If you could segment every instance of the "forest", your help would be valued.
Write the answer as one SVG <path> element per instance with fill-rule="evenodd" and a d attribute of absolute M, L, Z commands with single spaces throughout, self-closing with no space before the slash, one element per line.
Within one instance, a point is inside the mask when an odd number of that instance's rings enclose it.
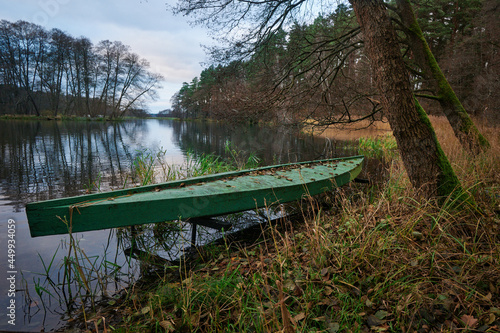
<path fill-rule="evenodd" d="M 33 185 L 32 165 L 44 164 L 49 158 L 25 159 L 23 154 L 39 150 L 65 167 L 40 167 L 44 190 L 74 169 L 86 180 L 65 182 L 75 188 L 89 179 L 85 193 L 101 192 L 101 174 L 111 174 L 98 157 L 103 153 L 121 171 L 130 154 L 130 172 L 125 170 L 124 187 L 140 184 L 159 192 L 157 181 L 177 180 L 180 188 L 192 191 L 183 178 L 218 170 L 255 168 L 253 154 L 265 144 L 274 146 L 268 159 L 282 163 L 291 151 L 283 138 L 285 129 L 304 137 L 317 138 L 304 132 L 314 126 L 324 130 L 324 149 L 300 144 L 300 150 L 314 152 L 314 159 L 360 154 L 366 157 L 360 179 L 348 173 L 350 183 L 317 196 L 306 195 L 288 206 L 271 197 L 259 217 L 255 227 L 240 230 L 202 246 L 188 240 L 198 230 L 180 220 L 116 230 L 130 256 L 137 244 L 140 253 L 134 256 L 141 279 L 122 288 L 121 266 L 107 261 L 108 245 L 101 256 L 89 255 L 83 250 L 98 242 L 79 242 L 70 235 L 69 252 L 56 264 L 57 248 L 43 265 L 48 279 L 34 287 L 42 302 L 27 300 L 29 312 L 45 306 L 42 296 L 52 299 L 50 289 L 69 310 L 60 314 L 73 331 L 170 332 L 500 332 L 500 193 L 499 95 L 500 85 L 499 0 L 250 0 L 178 0 L 173 11 L 211 29 L 217 44 L 207 48 L 211 60 L 199 75 L 183 85 L 172 98 L 172 110 L 164 113 L 185 119 L 207 119 L 216 121 L 193 121 L 61 122 L 69 130 L 59 131 L 60 121 L 4 121 L 16 140 L 15 149 L 3 149 L 5 156 L 15 155 L 23 168 L 5 168 L 27 179 L 26 187 L 10 186 L 22 194 L 46 195 Z M 0 22 L 0 114 L 9 112 L 38 115 L 76 115 L 117 118 L 139 109 L 154 96 L 162 76 L 150 72 L 148 64 L 120 42 L 102 41 L 95 45 L 85 38 L 74 38 L 56 29 L 48 31 L 29 22 Z M 184 148 L 198 145 L 208 155 L 180 148 L 186 164 L 164 163 L 165 151 L 132 150 L 132 144 L 155 143 L 158 136 L 145 122 L 173 126 L 172 141 Z M 339 139 L 336 134 L 355 121 L 351 128 L 362 129 L 372 122 L 384 128 L 366 137 Z M 182 238 L 180 259 L 173 261 L 160 257 Z M 219 124 L 245 138 L 236 142 L 216 135 Z M 68 282 L 68 293 L 55 291 L 61 286 L 49 277 L 51 272 Z M 230 205 L 253 185 L 248 183 L 223 204 Z M 220 219 L 246 224 L 245 212 Z M 69 232 L 74 211 L 94 203 L 87 201 L 69 208 Z M 197 210 L 206 197 L 193 195 L 189 209 Z M 69 146 L 54 137 L 68 132 Z M 78 292 L 71 293 L 71 273 Z M 253 129 L 267 127 L 259 136 Z M 220 184 L 229 192 L 234 186 Z M 44 125 L 50 133 L 44 140 Z"/>
<path fill-rule="evenodd" d="M 161 75 L 150 71 L 150 63 L 132 51 L 130 47 L 118 41 L 102 40 L 95 45 L 86 37 L 74 37 L 58 29 L 47 30 L 41 26 L 24 21 L 10 22 L 3 19 L 0 23 L 0 114 L 18 114 L 54 117 L 59 116 L 73 116 L 117 118 L 126 115 L 144 115 L 145 103 L 154 99 L 163 79 Z"/>
<path fill-rule="evenodd" d="M 249 50 L 238 49 L 239 44 L 232 44 L 232 50 L 213 49 L 212 56 L 220 63 L 206 68 L 189 83 L 185 82 L 181 88 L 172 98 L 173 111 L 179 117 L 229 119 L 245 122 L 269 121 L 277 123 L 299 124 L 306 120 L 322 125 L 348 122 L 361 119 L 379 119 L 383 117 L 377 92 L 364 48 L 364 44 L 360 28 L 351 6 L 341 3 L 333 12 L 319 15 L 310 23 L 295 23 L 288 29 L 283 28 L 268 37 L 266 43 Z M 497 0 L 468 0 L 464 1 L 420 0 L 412 3 L 419 24 L 434 56 L 462 104 L 469 114 L 490 123 L 499 123 L 500 62 L 499 49 L 500 30 L 498 26 L 500 7 Z M 432 93 L 432 84 L 416 63 L 416 57 L 396 7 L 393 0 L 387 5 L 398 34 L 398 41 L 411 77 L 412 88 L 427 113 L 437 115 L 441 114 L 436 95 Z"/>

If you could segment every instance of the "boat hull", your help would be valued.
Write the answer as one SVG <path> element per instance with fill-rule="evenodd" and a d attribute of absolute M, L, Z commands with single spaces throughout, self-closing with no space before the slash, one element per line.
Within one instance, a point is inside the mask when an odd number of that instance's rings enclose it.
<path fill-rule="evenodd" d="M 363 156 L 280 165 L 193 178 L 160 184 L 110 192 L 32 203 L 25 205 L 32 237 L 97 230 L 191 218 L 217 216 L 279 204 L 298 200 L 305 196 L 318 194 L 343 185 L 354 179 L 361 170 Z"/>

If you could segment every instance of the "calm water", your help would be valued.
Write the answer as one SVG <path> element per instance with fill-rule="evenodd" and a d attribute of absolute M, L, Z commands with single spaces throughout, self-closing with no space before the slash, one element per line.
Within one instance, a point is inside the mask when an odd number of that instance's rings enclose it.
<path fill-rule="evenodd" d="M 51 330 L 60 326 L 72 315 L 67 312 L 70 301 L 79 288 L 78 284 L 68 289 L 63 286 L 64 276 L 62 261 L 70 250 L 68 236 L 30 237 L 24 206 L 30 202 L 83 194 L 96 185 L 104 190 L 121 188 L 126 184 L 130 184 L 130 174 L 134 159 L 146 149 L 151 152 L 166 151 L 162 158 L 164 163 L 183 164 L 188 151 L 198 154 L 213 153 L 224 157 L 226 142 L 230 141 L 236 150 L 255 153 L 266 164 L 281 163 L 330 157 L 329 155 L 352 155 L 353 152 L 332 153 L 332 148 L 344 148 L 343 144 L 320 138 L 301 137 L 287 129 L 258 127 L 232 128 L 213 123 L 160 120 L 140 120 L 117 123 L 91 122 L 73 122 L 0 120 L 0 278 L 0 330 L 29 331 Z M 112 280 L 106 281 L 107 289 L 111 294 L 123 288 L 132 276 L 138 276 L 142 268 L 135 260 L 124 256 L 123 251 L 131 240 L 126 231 L 109 230 L 88 232 L 75 235 L 76 240 L 93 263 L 115 272 Z M 146 246 L 157 247 L 158 253 L 167 254 L 177 253 L 189 245 L 186 230 L 178 232 L 176 228 L 158 227 L 138 231 L 146 236 L 142 239 Z M 9 239 L 8 228 L 9 219 L 15 221 L 15 265 L 10 268 L 7 245 Z M 8 314 L 13 312 L 6 307 L 15 299 L 15 326 L 10 324 Z M 15 297 L 9 297 L 10 282 L 15 282 Z M 157 239 L 146 235 L 161 235 L 163 241 L 158 244 Z M 43 275 L 48 270 L 50 279 Z M 177 252 L 171 250 L 175 245 Z M 94 273 L 91 278 L 97 280 Z"/>

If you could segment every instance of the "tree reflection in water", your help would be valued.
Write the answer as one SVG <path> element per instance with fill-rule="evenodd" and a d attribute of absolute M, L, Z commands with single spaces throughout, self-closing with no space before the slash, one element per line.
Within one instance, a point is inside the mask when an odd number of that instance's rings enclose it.
<path fill-rule="evenodd" d="M 18 264 L 23 277 L 23 297 L 19 299 L 20 309 L 24 309 L 24 323 L 20 319 L 17 328 L 52 330 L 59 326 L 62 318 L 68 318 L 70 309 L 95 299 L 87 296 L 89 289 L 98 297 L 118 291 L 132 279 L 137 277 L 145 266 L 125 255 L 127 249 L 134 248 L 171 261 L 191 247 L 191 224 L 176 221 L 135 227 L 135 233 L 129 228 L 73 234 L 72 239 L 68 235 L 30 238 L 24 211 L 24 203 L 84 194 L 88 192 L 113 190 L 137 185 L 133 165 L 145 150 L 152 152 L 164 151 L 156 172 L 162 172 L 161 165 L 185 163 L 189 151 L 193 160 L 210 153 L 228 162 L 235 157 L 226 148 L 229 143 L 243 161 L 254 153 L 264 165 L 357 154 L 355 149 L 346 150 L 346 144 L 309 136 L 298 136 L 294 129 L 252 126 L 232 128 L 215 123 L 162 120 L 140 120 L 117 122 L 0 120 L 0 214 L 15 214 L 19 228 L 16 235 L 19 243 Z M 251 211 L 245 214 L 237 214 L 223 218 L 235 224 L 234 232 L 263 219 Z M 199 244 L 209 242 L 221 236 L 220 232 L 200 227 L 197 231 Z M 89 286 L 84 284 L 78 274 L 85 276 Z M 165 180 L 158 176 L 157 181 Z"/>

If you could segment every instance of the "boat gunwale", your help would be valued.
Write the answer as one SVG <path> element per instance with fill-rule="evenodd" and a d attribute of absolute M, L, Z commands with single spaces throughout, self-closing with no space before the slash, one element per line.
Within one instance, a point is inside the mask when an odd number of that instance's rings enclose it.
<path fill-rule="evenodd" d="M 212 182 L 226 178 L 244 176 L 253 172 L 260 172 L 273 169 L 312 164 L 317 164 L 333 162 L 340 162 L 358 159 L 364 160 L 364 155 L 357 155 L 354 156 L 298 162 L 266 166 L 257 168 L 248 169 L 212 174 L 165 182 L 156 184 L 141 186 L 118 190 L 99 193 L 78 195 L 64 198 L 59 198 L 42 201 L 27 203 L 26 210 L 34 210 L 55 207 L 77 205 L 99 200 L 104 200 L 117 197 L 128 196 L 137 194 L 183 187 L 189 186 L 205 182 Z"/>
<path fill-rule="evenodd" d="M 221 216 L 241 211 L 262 207 L 279 202 L 283 203 L 298 200 L 304 194 L 315 195 L 325 191 L 329 188 L 340 187 L 355 179 L 363 167 L 364 155 L 350 157 L 292 163 L 211 175 L 212 177 L 203 176 L 187 179 L 191 182 L 178 181 L 162 183 L 166 185 L 185 183 L 189 185 L 164 188 L 193 191 L 190 187 L 196 184 L 205 184 L 209 186 L 213 183 L 242 179 L 238 174 L 246 178 L 271 177 L 277 173 L 250 174 L 255 171 L 260 172 L 284 167 L 283 173 L 294 171 L 301 175 L 302 171 L 310 169 L 313 173 L 314 166 L 320 166 L 335 169 L 339 168 L 344 169 L 338 173 L 334 172 L 318 179 L 310 178 L 301 178 L 300 183 L 295 180 L 282 186 L 253 189 L 246 191 L 228 192 L 224 191 L 214 196 L 219 204 L 215 204 L 212 208 L 207 208 L 205 200 L 207 194 L 193 193 L 187 197 L 159 198 L 162 200 L 141 200 L 134 202 L 120 202 L 116 194 L 121 193 L 130 198 L 133 194 L 127 194 L 127 190 L 121 190 L 113 192 L 99 193 L 99 199 L 94 195 L 85 195 L 62 199 L 50 200 L 51 206 L 45 202 L 41 202 L 26 208 L 29 223 L 31 236 L 35 237 L 97 230 L 183 219 L 189 218 Z M 159 191 L 155 185 L 142 187 L 138 194 L 154 194 Z M 101 217 L 106 216 L 110 210 L 116 210 L 118 214 L 111 220 Z M 233 209 L 221 209 L 213 207 L 223 207 L 222 202 L 232 202 Z M 130 211 L 125 216 L 122 209 L 118 208 L 123 203 Z M 69 221 L 64 226 L 59 223 L 61 215 L 66 221 L 69 212 Z M 142 204 L 149 207 L 148 213 L 144 216 L 143 208 L 138 209 Z M 311 168 L 299 168 L 295 166 L 310 164 Z M 212 181 L 199 182 L 210 177 Z M 253 197 L 252 205 L 247 203 Z M 95 222 L 87 225 L 89 219 Z M 233 200 L 238 192 L 238 200 Z M 286 169 L 287 165 L 295 168 Z M 133 223 L 125 222 L 133 219 Z M 90 196 L 94 200 L 87 200 Z M 290 180 L 286 177 L 279 178 Z M 105 224 L 99 224 L 105 220 Z M 245 192 L 249 194 L 240 195 Z M 85 212 L 79 210 L 84 208 Z M 308 187 L 313 184 L 313 188 Z"/>

